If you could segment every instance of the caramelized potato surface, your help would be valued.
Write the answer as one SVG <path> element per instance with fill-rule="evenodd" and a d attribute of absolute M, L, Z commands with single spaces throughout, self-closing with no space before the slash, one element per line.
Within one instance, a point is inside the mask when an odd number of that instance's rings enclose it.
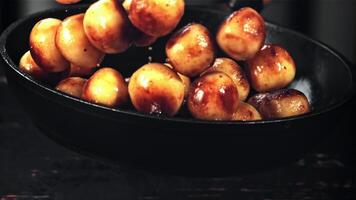
<path fill-rule="evenodd" d="M 166 35 L 170 33 L 177 26 L 181 19 L 184 13 L 184 9 L 185 5 L 184 0 L 133 0 L 127 3 L 130 7 L 129 12 L 129 17 L 134 26 L 146 34 L 152 36 L 158 37 Z"/>
<path fill-rule="evenodd" d="M 296 68 L 295 63 L 293 59 L 287 51 L 283 48 L 277 45 L 267 45 L 262 49 L 260 50 L 254 58 L 250 59 L 247 63 L 247 67 L 246 71 L 251 82 L 252 87 L 259 92 L 266 92 L 281 89 L 285 87 L 291 83 L 294 79 L 296 74 Z"/>
<path fill-rule="evenodd" d="M 250 85 L 244 71 L 234 60 L 227 58 L 216 58 L 214 64 L 213 62 L 213 66 L 204 71 L 203 74 L 216 71 L 222 72 L 228 75 L 234 82 L 237 88 L 239 95 L 239 97 L 241 101 L 245 101 L 249 93 L 250 89 Z"/>
<path fill-rule="evenodd" d="M 233 80 L 229 76 L 224 73 L 220 72 L 211 72 L 213 73 L 208 73 L 196 79 L 192 84 L 189 91 L 188 100 L 188 108 L 190 112 L 195 118 L 205 120 L 231 120 L 239 104 L 238 91 Z"/>
<path fill-rule="evenodd" d="M 57 0 L 55 1 L 61 4 L 74 4 L 79 2 L 82 0 Z"/>
<path fill-rule="evenodd" d="M 59 27 L 62 21 L 58 19 L 51 18 L 47 18 L 40 21 L 34 26 L 31 32 L 29 41 L 30 45 L 30 49 L 31 55 L 35 62 L 43 69 L 48 72 L 60 72 L 64 71 L 70 67 L 70 63 L 66 60 L 60 52 L 55 43 L 55 39 L 58 27 Z"/>
<path fill-rule="evenodd" d="M 184 91 L 185 95 L 183 96 L 187 97 L 188 95 L 189 90 L 191 83 L 191 82 L 190 78 L 182 74 L 178 73 L 177 73 L 178 75 L 181 79 L 185 87 L 185 93 Z M 172 65 L 168 64 L 170 63 L 165 63 L 163 64 L 167 66 L 172 69 L 173 69 Z"/>
<path fill-rule="evenodd" d="M 29 50 L 21 57 L 19 64 L 19 70 L 29 75 L 35 79 L 38 80 L 44 80 L 48 78 L 48 77 L 47 73 L 36 64 L 32 57 Z"/>
<path fill-rule="evenodd" d="M 69 95 L 79 98 L 81 97 L 84 85 L 85 84 L 87 80 L 79 77 L 70 77 L 58 82 L 60 83 L 56 86 L 56 90 L 60 91 Z"/>
<path fill-rule="evenodd" d="M 140 112 L 152 114 L 156 114 L 170 116 L 174 116 L 179 110 L 183 102 L 184 96 L 184 91 L 185 87 L 182 81 L 178 75 L 173 70 L 166 66 L 162 64 L 156 63 L 150 63 L 143 66 L 136 71 L 131 77 L 129 83 L 129 93 L 132 103 L 136 109 Z"/>
<path fill-rule="evenodd" d="M 197 76 L 210 66 L 214 62 L 215 56 L 215 51 L 213 41 L 209 32 L 207 28 L 200 24 L 189 24 L 174 34 L 169 40 L 166 45 L 166 53 L 169 60 L 169 63 L 173 66 L 174 70 L 184 75 L 191 77 Z"/>
<path fill-rule="evenodd" d="M 84 31 L 83 24 L 84 14 L 78 14 L 65 18 L 57 30 L 56 39 L 56 45 L 64 57 L 71 63 L 75 65 L 80 66 L 91 68 L 96 68 L 94 67 L 99 66 L 104 57 L 105 54 L 94 47 L 89 41 Z"/>
<path fill-rule="evenodd" d="M 91 5 L 86 12 L 84 18 L 84 29 L 87 36 L 90 42 L 98 49 L 103 52 L 110 54 L 121 53 L 128 49 L 132 42 L 132 28 L 128 18 L 126 12 L 118 0 L 99 0 Z"/>
<path fill-rule="evenodd" d="M 219 29 L 217 33 L 216 39 L 218 44 L 222 50 L 226 53 L 232 58 L 239 61 L 242 60 L 246 60 L 251 58 L 260 50 L 264 43 L 266 35 L 265 25 L 264 20 L 258 12 L 251 8 L 245 7 L 231 14 L 222 24 Z"/>
<path fill-rule="evenodd" d="M 134 32 L 134 36 L 135 35 L 133 40 L 133 44 L 138 47 L 144 47 L 152 45 L 158 38 L 158 37 L 148 35 L 139 30 L 140 29 L 135 28 Z M 122 4 L 127 13 L 129 13 L 130 8 L 132 1 L 133 0 L 125 0 Z"/>
<path fill-rule="evenodd" d="M 262 118 L 259 112 L 253 106 L 249 104 L 244 102 L 240 102 L 236 112 L 234 114 L 232 119 L 238 121 L 252 121 L 261 120 Z"/>
<path fill-rule="evenodd" d="M 296 116 L 301 115 L 310 112 L 311 108 L 307 98 L 303 93 L 297 90 L 293 89 L 285 89 L 267 93 L 258 94 L 250 98 L 248 102 L 253 106 L 260 112 L 264 119 L 275 119 Z"/>
<path fill-rule="evenodd" d="M 128 92 L 127 85 L 124 79 L 120 73 L 114 69 L 110 68 L 102 68 L 95 72 L 90 78 L 84 86 L 82 97 L 83 99 L 88 101 L 94 103 L 110 107 L 116 107 L 123 106 L 128 100 Z"/>

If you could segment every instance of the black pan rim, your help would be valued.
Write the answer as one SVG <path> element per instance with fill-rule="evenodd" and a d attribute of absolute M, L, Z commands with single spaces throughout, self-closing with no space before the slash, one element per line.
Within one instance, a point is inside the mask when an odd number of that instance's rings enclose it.
<path fill-rule="evenodd" d="M 356 91 L 355 78 L 351 70 L 351 66 L 344 60 L 340 53 L 337 52 L 325 44 L 315 39 L 313 39 L 301 33 L 272 23 L 266 22 L 266 25 L 280 31 L 287 32 L 302 38 L 321 47 L 336 57 L 342 63 L 344 68 L 348 71 L 352 84 L 351 88 L 348 88 L 349 93 L 343 97 L 341 97 L 339 101 L 329 106 L 328 108 L 298 116 L 271 120 L 249 121 L 207 121 L 190 118 L 167 117 L 163 116 L 157 116 L 136 112 L 138 111 L 130 111 L 118 108 L 112 108 L 88 102 L 62 93 L 46 86 L 33 79 L 29 76 L 19 71 L 17 64 L 15 64 L 8 54 L 6 48 L 6 43 L 8 35 L 18 26 L 29 19 L 50 13 L 63 11 L 68 13 L 68 10 L 80 9 L 84 9 L 88 7 L 88 5 L 73 5 L 71 6 L 66 6 L 59 8 L 55 8 L 35 13 L 13 22 L 0 36 L 0 53 L 2 58 L 8 67 L 28 82 L 29 82 L 38 89 L 40 89 L 52 95 L 59 96 L 73 102 L 83 104 L 90 107 L 101 110 L 111 112 L 127 115 L 134 117 L 144 118 L 154 120 L 174 122 L 185 123 L 219 125 L 255 125 L 281 123 L 287 123 L 293 121 L 306 119 L 312 117 L 318 116 L 337 109 L 344 105 L 347 102 L 354 96 Z M 216 13 L 228 15 L 227 11 L 221 11 L 193 6 L 190 6 L 189 8 L 196 10 L 208 11 L 212 13 Z M 75 110 L 75 107 L 65 104 L 64 101 L 56 100 L 56 102 Z M 86 113 L 103 117 L 102 114 L 87 112 Z M 85 112 L 82 110 L 76 109 L 78 111 Z"/>

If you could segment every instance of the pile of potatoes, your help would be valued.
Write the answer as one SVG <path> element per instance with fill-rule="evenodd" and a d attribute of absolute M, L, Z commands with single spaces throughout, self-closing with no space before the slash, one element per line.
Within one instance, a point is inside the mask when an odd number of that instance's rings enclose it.
<path fill-rule="evenodd" d="M 302 92 L 292 89 L 284 89 L 295 79 L 296 67 L 292 57 L 283 47 L 273 44 L 265 44 L 266 32 L 264 19 L 254 9 L 246 7 L 232 13 L 220 26 L 215 37 L 210 32 L 204 25 L 196 23 L 189 24 L 174 33 L 166 44 L 167 63 L 148 63 L 140 67 L 128 78 L 123 77 L 115 68 L 100 66 L 106 54 L 115 54 L 124 52 L 132 45 L 143 47 L 153 44 L 157 39 L 170 33 L 176 28 L 184 13 L 184 0 L 125 0 L 122 5 L 116 0 L 99 0 L 90 6 L 85 13 L 70 16 L 63 20 L 49 18 L 39 21 L 32 29 L 29 41 L 31 49 L 22 56 L 19 66 L 20 70 L 41 81 L 56 81 L 56 90 L 87 101 L 109 107 L 119 108 L 131 103 L 136 110 L 143 113 L 170 116 L 176 116 L 185 105 L 194 118 L 205 120 L 248 121 L 254 120 L 282 118 L 304 114 L 311 110 L 307 97 Z M 218 47 L 228 56 L 215 58 Z M 77 1 L 57 0 L 61 3 L 72 3 Z M 244 63 L 242 68 L 237 62 Z"/>

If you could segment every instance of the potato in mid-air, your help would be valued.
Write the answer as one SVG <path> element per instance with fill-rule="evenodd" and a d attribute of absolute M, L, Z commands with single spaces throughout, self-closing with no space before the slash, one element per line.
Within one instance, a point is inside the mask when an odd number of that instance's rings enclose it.
<path fill-rule="evenodd" d="M 90 6 L 86 12 L 84 18 L 84 29 L 87 36 L 89 40 L 95 47 L 103 52 L 110 54 L 121 53 L 128 49 L 132 42 L 132 27 L 127 16 L 126 12 L 118 0 L 99 0 Z"/>
<path fill-rule="evenodd" d="M 56 45 L 60 51 L 63 56 L 71 63 L 75 65 L 80 66 L 91 68 L 95 68 L 95 67 L 99 66 L 104 57 L 105 54 L 94 47 L 88 40 L 83 27 L 83 22 L 84 14 L 78 14 L 66 18 L 59 27 L 57 31 L 56 38 Z"/>
<path fill-rule="evenodd" d="M 223 22 L 218 31 L 216 36 L 217 42 L 221 49 L 226 53 L 232 58 L 239 61 L 242 60 L 246 60 L 251 58 L 260 50 L 264 43 L 266 35 L 265 25 L 264 20 L 258 12 L 251 8 L 245 7 L 233 13 Z"/>
<path fill-rule="evenodd" d="M 148 35 L 158 37 L 166 35 L 173 31 L 180 21 L 184 13 L 185 4 L 183 0 L 131 0 L 131 2 L 128 2 L 129 8 L 129 17 L 134 26 L 136 27 L 141 31 Z"/>
<path fill-rule="evenodd" d="M 240 101 L 245 101 L 249 93 L 250 89 L 250 85 L 244 71 L 234 60 L 227 58 L 216 58 L 212 66 L 213 67 L 208 68 L 203 74 L 215 71 L 219 71 L 224 73 L 228 75 L 234 82 L 238 90 Z"/>
<path fill-rule="evenodd" d="M 112 68 L 101 68 L 93 74 L 84 86 L 82 96 L 83 99 L 88 101 L 94 103 L 110 107 L 117 107 L 122 106 L 127 103 L 128 99 L 128 92 L 127 85 L 124 79 L 120 73 L 116 70 Z"/>
<path fill-rule="evenodd" d="M 172 36 L 169 40 L 166 45 L 166 53 L 169 60 L 169 63 L 173 66 L 174 70 L 184 75 L 191 77 L 197 76 L 209 67 L 214 62 L 215 56 L 215 51 L 213 41 L 209 32 L 207 28 L 200 24 L 192 23 L 194 24 L 189 24 L 181 29 Z"/>
<path fill-rule="evenodd" d="M 156 114 L 170 116 L 174 116 L 179 110 L 183 102 L 184 96 L 184 91 L 185 87 L 182 81 L 175 71 L 164 65 L 159 63 L 150 63 L 143 66 L 133 73 L 130 79 L 128 89 L 129 89 L 129 93 L 132 103 L 136 109 L 140 112 L 152 114 Z"/>
<path fill-rule="evenodd" d="M 254 89 L 259 92 L 266 92 L 281 89 L 285 87 L 291 83 L 294 79 L 296 74 L 296 68 L 295 63 L 289 53 L 283 48 L 277 45 L 267 45 L 257 53 L 255 57 L 247 61 L 247 65 L 246 72 L 250 78 L 251 84 Z"/>
<path fill-rule="evenodd" d="M 220 72 L 211 72 L 213 73 L 208 73 L 196 79 L 192 84 L 190 88 L 187 102 L 189 111 L 195 118 L 205 120 L 231 120 L 239 104 L 238 91 L 233 80 L 229 76 L 224 73 Z"/>
<path fill-rule="evenodd" d="M 48 72 L 60 72 L 64 71 L 70 67 L 70 63 L 65 59 L 57 47 L 55 43 L 55 39 L 58 27 L 59 27 L 62 21 L 58 19 L 51 18 L 47 18 L 40 21 L 34 26 L 31 32 L 29 41 L 30 45 L 30 49 L 31 55 L 35 62 L 43 69 Z"/>
<path fill-rule="evenodd" d="M 307 98 L 303 93 L 297 90 L 293 89 L 282 89 L 284 90 L 279 90 L 268 93 L 257 94 L 257 95 L 251 97 L 248 102 L 258 110 L 264 119 L 275 119 L 288 117 L 301 115 L 310 112 L 311 108 Z"/>

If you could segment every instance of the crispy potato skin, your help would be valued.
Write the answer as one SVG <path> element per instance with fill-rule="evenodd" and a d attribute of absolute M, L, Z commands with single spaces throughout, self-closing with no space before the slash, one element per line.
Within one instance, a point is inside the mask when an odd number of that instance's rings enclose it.
<path fill-rule="evenodd" d="M 285 89 L 267 93 L 258 94 L 250 98 L 248 102 L 253 106 L 260 112 L 264 119 L 275 119 L 296 116 L 301 115 L 310 112 L 311 108 L 307 98 L 303 93 L 297 90 L 293 89 Z"/>
<path fill-rule="evenodd" d="M 244 102 L 240 102 L 238 107 L 236 111 L 233 116 L 232 120 L 237 121 L 253 121 L 262 120 L 262 118 L 259 112 L 253 106 L 249 104 Z"/>
<path fill-rule="evenodd" d="M 238 106 L 239 102 L 238 91 L 233 81 L 229 76 L 224 73 L 220 72 L 211 72 L 213 73 L 208 73 L 196 79 L 192 84 L 189 91 L 188 100 L 188 108 L 190 112 L 195 118 L 205 120 L 231 120 Z"/>
<path fill-rule="evenodd" d="M 226 53 L 232 58 L 239 61 L 243 61 L 251 58 L 260 50 L 264 43 L 266 35 L 266 32 L 264 20 L 258 12 L 251 8 L 245 7 L 231 14 L 222 24 L 219 28 L 216 38 L 218 44 L 222 50 Z"/>
<path fill-rule="evenodd" d="M 93 68 L 100 65 L 100 64 L 103 59 L 105 54 L 94 47 L 89 41 L 84 31 L 83 24 L 84 14 L 78 14 L 65 18 L 57 30 L 56 39 L 56 45 L 60 51 L 63 56 L 70 62 L 75 65 L 84 67 Z"/>
<path fill-rule="evenodd" d="M 180 73 L 189 77 L 193 77 L 197 76 L 209 67 L 214 62 L 215 56 L 215 49 L 213 41 L 209 32 L 207 28 L 200 24 L 189 24 L 181 29 L 172 36 L 169 40 L 166 45 L 166 53 L 169 60 L 169 63 L 173 66 L 174 70 Z"/>
<path fill-rule="evenodd" d="M 239 94 L 239 98 L 241 101 L 245 101 L 249 93 L 250 89 L 250 85 L 248 81 L 247 77 L 244 71 L 234 60 L 227 58 L 216 58 L 212 66 L 202 73 L 203 74 L 216 71 L 218 72 L 222 72 L 228 75 L 234 82 L 237 88 Z"/>
<path fill-rule="evenodd" d="M 185 95 L 184 94 L 185 98 L 188 96 L 189 90 L 191 83 L 191 82 L 190 78 L 182 74 L 178 73 L 177 73 L 178 75 L 181 79 L 185 87 L 185 93 L 184 91 Z M 170 63 L 165 63 L 163 64 L 167 66 L 172 69 L 173 69 L 172 65 L 168 64 Z"/>
<path fill-rule="evenodd" d="M 41 68 L 36 64 L 32 57 L 29 50 L 21 57 L 19 64 L 19 70 L 29 75 L 35 79 L 38 80 L 44 80 L 48 78 L 48 74 Z"/>
<path fill-rule="evenodd" d="M 84 30 L 89 40 L 96 48 L 105 53 L 112 54 L 119 53 L 123 52 L 129 48 L 132 42 L 132 27 L 130 22 L 124 9 L 118 0 L 99 0 L 90 6 L 86 12 L 84 18 Z"/>
<path fill-rule="evenodd" d="M 56 90 L 60 91 L 69 95 L 79 98 L 81 97 L 84 85 L 85 84 L 87 80 L 79 77 L 69 77 L 59 82 L 57 86 L 56 85 Z"/>
<path fill-rule="evenodd" d="M 185 86 L 179 76 L 173 70 L 166 66 L 162 64 L 156 63 L 151 63 L 143 66 L 136 71 L 131 77 L 129 83 L 129 93 L 132 103 L 136 109 L 140 112 L 152 114 L 156 114 L 170 116 L 174 116 L 179 110 L 183 102 L 184 96 L 184 90 Z"/>
<path fill-rule="evenodd" d="M 296 68 L 295 63 L 293 59 L 287 51 L 281 47 L 277 45 L 267 45 L 259 51 L 255 57 L 247 61 L 247 67 L 246 71 L 251 82 L 252 87 L 259 92 L 266 92 L 280 89 L 285 87 L 291 83 L 294 79 L 296 74 Z"/>
<path fill-rule="evenodd" d="M 79 2 L 82 0 L 56 0 L 57 3 L 64 4 L 74 4 Z"/>
<path fill-rule="evenodd" d="M 184 0 L 132 0 L 130 5 L 129 13 L 129 17 L 134 26 L 146 34 L 151 36 L 160 37 L 169 34 L 177 26 L 183 15 L 185 6 Z"/>
<path fill-rule="evenodd" d="M 82 96 L 83 99 L 90 102 L 110 107 L 118 107 L 122 106 L 127 103 L 128 99 L 128 92 L 127 85 L 124 79 L 120 73 L 114 69 L 110 68 L 101 68 L 93 74 L 84 86 Z"/>
<path fill-rule="evenodd" d="M 43 69 L 48 72 L 60 72 L 64 71 L 70 67 L 70 63 L 64 58 L 56 46 L 55 41 L 56 34 L 57 30 L 61 23 L 61 20 L 52 18 L 48 18 L 40 21 L 34 26 L 31 32 L 29 41 L 30 45 L 30 49 L 31 55 L 35 62 Z"/>
<path fill-rule="evenodd" d="M 140 29 L 134 28 L 134 35 L 133 44 L 138 47 L 144 47 L 152 45 L 158 38 L 158 37 L 148 35 L 139 30 Z M 125 0 L 122 4 L 127 13 L 129 13 L 130 8 L 132 1 L 133 0 Z"/>

